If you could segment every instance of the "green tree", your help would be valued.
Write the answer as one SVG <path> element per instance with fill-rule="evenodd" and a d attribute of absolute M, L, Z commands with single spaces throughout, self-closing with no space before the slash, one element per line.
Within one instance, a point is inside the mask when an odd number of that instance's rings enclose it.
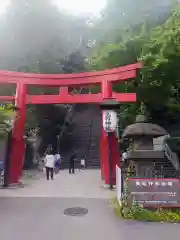
<path fill-rule="evenodd" d="M 107 43 L 101 44 L 95 53 L 92 57 L 91 64 L 93 69 L 99 69 L 110 68 L 133 63 L 137 61 L 142 61 L 144 66 L 135 80 L 114 86 L 114 89 L 119 92 L 136 92 L 138 97 L 137 103 L 133 105 L 124 105 L 121 109 L 121 113 L 127 118 L 133 120 L 133 117 L 141 110 L 142 103 L 145 104 L 145 109 L 149 109 L 151 115 L 154 110 L 158 110 L 168 106 L 167 111 L 172 111 L 176 105 L 179 109 L 179 69 L 178 65 L 180 52 L 179 45 L 180 36 L 179 27 L 179 19 L 180 15 L 179 7 L 176 7 L 167 20 L 159 25 L 153 26 L 150 29 L 148 24 L 141 25 L 141 28 L 133 28 L 121 37 L 120 41 L 116 43 Z M 118 35 L 116 39 L 120 39 Z"/>
<path fill-rule="evenodd" d="M 106 8 L 102 12 L 99 18 L 95 19 L 92 25 L 92 31 L 97 42 L 109 42 L 107 41 L 115 42 L 119 41 L 123 36 L 128 31 L 133 28 L 133 29 L 141 27 L 141 25 L 145 23 L 151 27 L 161 23 L 165 21 L 168 17 L 171 12 L 172 8 L 177 4 L 178 0 L 167 0 L 159 1 L 153 0 L 149 1 L 137 0 L 108 0 Z"/>
<path fill-rule="evenodd" d="M 141 54 L 143 44 L 146 42 L 149 37 L 149 33 L 143 25 L 139 30 L 137 35 L 134 35 L 134 31 L 129 32 L 128 34 L 124 35 L 120 42 L 116 43 L 105 43 L 100 45 L 97 50 L 95 50 L 92 56 L 91 63 L 92 69 L 99 69 L 103 70 L 103 69 L 116 67 L 131 64 L 137 62 Z M 142 75 L 138 74 L 136 79 L 114 85 L 114 91 L 119 92 L 136 92 L 138 97 L 137 103 L 133 104 L 126 104 L 122 105 L 120 110 L 121 118 L 121 122 L 129 123 L 133 121 L 135 116 L 141 109 L 141 104 L 143 100 L 141 97 L 141 76 Z M 135 33 L 137 34 L 137 29 Z"/>
<path fill-rule="evenodd" d="M 180 14 L 180 9 L 178 6 L 172 13 L 170 17 L 164 24 L 153 29 L 150 35 L 150 39 L 143 46 L 140 60 L 142 60 L 144 64 L 144 67 L 142 71 L 142 79 L 143 83 L 144 93 L 145 95 L 150 90 L 149 98 L 150 96 L 149 103 L 153 104 L 159 99 L 158 103 L 168 104 L 178 102 L 179 100 L 175 94 L 179 89 L 179 78 L 180 80 L 179 72 L 179 68 L 178 63 L 180 59 L 180 49 L 179 45 L 180 35 L 180 24 L 179 20 Z M 154 93 L 157 97 L 156 99 L 153 97 Z"/>
<path fill-rule="evenodd" d="M 13 107 L 9 105 L 5 107 L 3 106 L 0 107 L 0 139 L 1 139 L 6 137 L 8 132 L 12 127 L 15 116 L 16 115 L 15 112 L 12 108 Z"/>

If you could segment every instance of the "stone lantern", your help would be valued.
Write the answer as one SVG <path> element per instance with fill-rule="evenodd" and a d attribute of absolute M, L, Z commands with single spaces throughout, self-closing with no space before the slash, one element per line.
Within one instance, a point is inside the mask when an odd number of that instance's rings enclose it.
<path fill-rule="evenodd" d="M 153 139 L 158 137 L 163 136 L 168 134 L 165 129 L 155 124 L 149 123 L 147 121 L 144 115 L 138 115 L 134 124 L 127 126 L 124 131 L 122 137 L 127 139 L 127 138 L 131 140 L 132 144 L 127 152 L 128 159 L 127 160 L 128 164 L 130 162 L 134 164 L 134 168 L 136 177 L 153 177 L 154 164 L 156 161 L 161 162 L 163 162 L 164 158 L 164 151 L 163 149 L 159 150 L 154 150 L 153 141 Z"/>

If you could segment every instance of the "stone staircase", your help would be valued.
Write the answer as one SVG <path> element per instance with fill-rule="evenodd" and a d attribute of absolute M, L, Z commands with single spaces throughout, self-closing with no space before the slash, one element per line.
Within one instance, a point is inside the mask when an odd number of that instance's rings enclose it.
<path fill-rule="evenodd" d="M 176 170 L 170 161 L 165 157 L 163 161 L 158 161 L 160 162 L 156 161 L 155 164 L 155 173 L 156 177 L 168 178 L 177 177 L 177 172 Z"/>
<path fill-rule="evenodd" d="M 173 153 L 171 149 L 169 146 L 165 141 L 165 138 L 168 136 L 164 136 L 154 139 L 154 150 L 160 150 L 164 151 L 164 158 L 163 162 L 157 162 L 157 160 L 155 164 L 155 168 L 157 171 L 158 175 L 160 175 L 171 178 L 172 177 L 176 177 L 179 175 L 179 171 L 180 167 L 178 155 L 174 152 Z"/>
<path fill-rule="evenodd" d="M 99 152 L 99 148 L 100 150 L 99 144 L 101 132 L 101 118 L 99 106 L 87 104 L 85 105 L 77 105 L 72 118 L 72 123 L 66 131 L 66 137 L 61 139 L 60 150 L 61 155 L 62 159 L 62 168 L 68 168 L 68 162 L 69 158 L 73 151 L 75 151 L 77 156 L 77 160 L 76 165 L 77 169 L 80 165 L 80 160 L 85 158 L 86 168 L 100 168 Z"/>

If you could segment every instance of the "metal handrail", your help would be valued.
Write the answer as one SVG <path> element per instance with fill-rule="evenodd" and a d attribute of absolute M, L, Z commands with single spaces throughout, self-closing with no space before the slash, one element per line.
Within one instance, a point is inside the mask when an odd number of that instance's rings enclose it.
<path fill-rule="evenodd" d="M 166 157 L 171 161 L 172 159 L 172 151 L 166 142 L 164 145 L 164 152 Z"/>
<path fill-rule="evenodd" d="M 63 125 L 61 126 L 60 137 L 62 137 L 65 131 L 67 126 L 66 123 L 70 121 L 73 114 L 73 110 L 75 109 L 76 105 L 75 103 L 74 105 L 70 105 L 72 106 L 70 107 L 65 119 Z M 81 88 L 80 90 L 80 94 L 82 92 L 83 88 Z"/>
<path fill-rule="evenodd" d="M 87 157 L 90 149 L 91 143 L 92 130 L 93 124 L 93 118 L 91 118 L 91 121 L 89 127 L 89 137 L 88 135 L 89 139 L 86 150 L 84 156 L 85 160 Z"/>
<path fill-rule="evenodd" d="M 165 155 L 167 158 L 172 164 L 177 171 L 179 168 L 179 159 L 176 153 L 173 152 L 167 143 L 164 143 L 164 151 Z"/>
<path fill-rule="evenodd" d="M 62 138 L 64 134 L 65 133 L 66 133 L 67 126 L 67 122 L 71 122 L 70 121 L 73 115 L 73 113 L 76 107 L 76 104 L 72 105 L 70 106 L 72 107 L 70 107 L 65 119 L 63 125 L 61 127 L 60 133 L 58 137 L 58 143 L 59 141 L 58 146 L 60 143 L 60 138 Z M 81 87 L 80 90 L 80 94 L 82 93 L 83 89 L 83 87 Z M 76 90 L 73 92 L 76 93 Z M 59 150 L 59 145 L 58 148 Z"/>

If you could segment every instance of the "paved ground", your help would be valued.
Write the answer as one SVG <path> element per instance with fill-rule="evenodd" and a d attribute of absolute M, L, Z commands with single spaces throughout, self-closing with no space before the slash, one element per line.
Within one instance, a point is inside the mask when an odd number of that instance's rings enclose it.
<path fill-rule="evenodd" d="M 105 198 L 107 199 L 113 196 L 113 193 L 108 190 L 103 188 L 103 183 L 100 178 L 100 170 L 89 170 L 81 171 L 77 170 L 75 175 L 69 175 L 67 171 L 65 170 L 56 175 L 54 181 L 46 181 L 43 175 L 41 173 L 39 179 L 34 181 L 32 180 L 29 181 L 29 185 L 24 188 L 16 190 L 0 190 L 0 196 L 15 197 L 57 197 L 78 198 Z"/>
<path fill-rule="evenodd" d="M 99 171 L 85 171 L 76 174 L 75 176 L 70 176 L 65 172 L 61 172 L 53 182 L 46 182 L 43 178 L 35 181 L 31 181 L 30 185 L 23 189 L 13 190 L 0 190 L 0 239 L 5 240 L 25 240 L 38 239 L 47 240 L 52 239 L 71 240 L 88 240 L 92 239 L 107 240 L 111 239 L 116 240 L 170 240 L 168 239 L 178 240 L 180 235 L 180 225 L 176 224 L 166 224 L 146 223 L 122 221 L 115 217 L 109 205 L 109 198 L 111 195 L 108 190 L 101 188 L 102 183 L 99 179 Z M 64 208 L 78 206 L 87 208 L 89 212 L 85 217 L 68 217 L 63 214 Z"/>

